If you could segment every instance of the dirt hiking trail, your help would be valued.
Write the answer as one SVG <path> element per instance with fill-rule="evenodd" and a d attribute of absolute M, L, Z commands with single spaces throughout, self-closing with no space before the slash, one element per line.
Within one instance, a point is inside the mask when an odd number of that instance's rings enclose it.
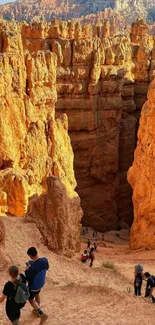
<path fill-rule="evenodd" d="M 117 240 L 116 236 L 112 233 L 110 243 L 105 247 L 99 247 L 99 252 L 96 253 L 94 265 L 91 269 L 88 265 L 82 265 L 80 261 L 80 254 L 78 254 L 72 259 L 68 259 L 50 252 L 42 243 L 41 236 L 35 225 L 27 223 L 21 218 L 3 217 L 6 230 L 6 253 L 8 265 L 13 264 L 18 264 L 21 272 L 23 272 L 27 258 L 26 252 L 29 246 L 36 246 L 40 256 L 46 256 L 50 264 L 50 268 L 47 274 L 47 279 L 46 284 L 41 294 L 41 306 L 49 316 L 46 325 L 130 325 L 150 325 L 154 324 L 155 314 L 155 305 L 147 301 L 142 297 L 133 297 L 133 273 L 135 263 L 140 262 L 145 266 L 145 270 L 155 274 L 155 251 L 148 251 L 130 252 L 127 241 Z M 37 325 L 40 321 L 33 313 L 28 302 L 22 312 L 20 323 L 22 325 Z M 0 290 L 2 291 L 5 282 L 9 279 L 6 266 L 0 260 Z M 0 325 L 9 325 L 10 323 L 5 314 L 5 304 L 0 304 Z M 103 267 L 103 261 L 106 260 L 112 261 L 114 268 L 110 269 Z M 81 247 L 82 251 L 86 246 L 83 240 Z"/>

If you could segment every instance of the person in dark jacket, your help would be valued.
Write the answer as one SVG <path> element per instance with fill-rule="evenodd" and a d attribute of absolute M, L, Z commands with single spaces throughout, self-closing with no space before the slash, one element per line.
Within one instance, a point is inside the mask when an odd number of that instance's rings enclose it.
<path fill-rule="evenodd" d="M 89 257 L 90 261 L 90 265 L 88 266 L 92 267 L 93 266 L 93 262 L 95 258 L 94 254 L 94 250 L 93 246 L 90 250 Z"/>
<path fill-rule="evenodd" d="M 27 267 L 26 268 L 25 275 L 28 282 L 29 290 L 30 294 L 29 301 L 30 303 L 37 315 L 41 317 L 40 325 L 41 324 L 42 324 L 47 320 L 48 316 L 44 313 L 40 307 L 40 292 L 45 283 L 46 277 L 46 272 L 49 268 L 48 260 L 45 257 L 39 258 L 38 253 L 35 247 L 30 247 L 27 252 L 28 256 L 30 257 L 30 261 L 26 262 Z"/>
<path fill-rule="evenodd" d="M 149 297 L 151 298 L 153 303 L 155 303 L 155 297 L 153 296 L 153 292 L 155 285 L 155 276 L 150 274 L 149 272 L 145 272 L 143 277 L 147 282 L 146 284 L 145 297 Z"/>
<path fill-rule="evenodd" d="M 87 247 L 89 250 L 90 248 L 90 244 L 91 246 L 90 240 L 88 238 Z"/>
<path fill-rule="evenodd" d="M 1 303 L 6 300 L 6 312 L 7 316 L 13 325 L 19 325 L 20 312 L 21 310 L 25 305 L 25 303 L 16 303 L 14 298 L 15 298 L 16 293 L 17 289 L 17 284 L 18 286 L 19 281 L 23 281 L 25 284 L 26 280 L 25 277 L 21 274 L 19 274 L 19 271 L 17 266 L 15 265 L 11 265 L 13 266 L 10 266 L 8 271 L 10 276 L 10 280 L 5 284 L 2 295 L 0 297 L 0 303 Z"/>
<path fill-rule="evenodd" d="M 98 244 L 94 243 L 94 251 L 97 252 L 98 252 L 97 245 Z"/>
<path fill-rule="evenodd" d="M 141 289 L 143 280 L 142 273 L 138 272 L 135 272 L 134 287 L 134 292 L 135 296 L 141 296 Z"/>

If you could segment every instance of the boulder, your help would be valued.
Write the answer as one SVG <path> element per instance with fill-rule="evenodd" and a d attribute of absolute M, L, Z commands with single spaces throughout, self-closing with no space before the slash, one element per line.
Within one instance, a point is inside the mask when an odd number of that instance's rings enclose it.
<path fill-rule="evenodd" d="M 56 252 L 60 252 L 69 257 L 73 256 L 74 253 L 80 249 L 80 236 L 81 228 L 80 223 L 82 215 L 82 210 L 80 206 L 80 200 L 77 194 L 73 198 L 68 195 L 65 187 L 59 178 L 52 176 L 47 179 L 47 193 L 40 196 L 41 197 L 35 196 L 30 199 L 29 208 L 26 219 L 30 222 L 34 222 L 40 231 L 43 237 L 43 241 L 48 248 Z"/>

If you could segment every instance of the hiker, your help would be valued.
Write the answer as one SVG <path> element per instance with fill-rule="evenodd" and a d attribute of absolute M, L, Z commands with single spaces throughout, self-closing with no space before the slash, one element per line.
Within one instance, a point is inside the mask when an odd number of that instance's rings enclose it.
<path fill-rule="evenodd" d="M 81 262 L 84 263 L 86 262 L 88 258 L 88 253 L 86 249 L 82 254 L 81 257 Z"/>
<path fill-rule="evenodd" d="M 93 233 L 93 237 L 97 237 L 98 235 L 97 231 L 94 231 Z"/>
<path fill-rule="evenodd" d="M 94 251 L 97 252 L 98 252 L 97 248 L 97 244 L 95 242 L 94 245 Z"/>
<path fill-rule="evenodd" d="M 144 280 L 146 280 L 147 281 L 146 286 L 145 297 L 149 297 L 151 298 L 153 303 L 155 303 L 155 297 L 153 295 L 153 290 L 155 286 L 155 276 L 151 275 L 149 272 L 145 272 L 144 275 Z"/>
<path fill-rule="evenodd" d="M 27 290 L 27 296 L 24 301 L 25 302 L 19 303 L 21 302 L 16 302 L 16 296 L 18 288 L 20 282 L 22 282 L 26 290 L 26 284 L 25 286 L 26 280 L 24 276 L 25 275 L 19 274 L 19 270 L 17 266 L 13 265 L 9 267 L 8 272 L 11 279 L 6 283 L 4 287 L 3 292 L 0 298 L 0 303 L 2 303 L 5 299 L 6 301 L 6 312 L 7 316 L 13 325 L 19 325 L 20 311 L 25 305 L 26 301 L 29 296 L 28 289 Z"/>
<path fill-rule="evenodd" d="M 36 315 L 40 316 L 41 320 L 40 319 L 40 324 L 42 324 L 47 320 L 48 316 L 44 313 L 40 307 L 40 292 L 45 283 L 46 276 L 46 272 L 49 268 L 48 260 L 44 257 L 43 258 L 39 258 L 38 253 L 35 247 L 30 247 L 27 252 L 27 253 L 30 258 L 32 260 L 26 263 L 26 268 L 25 275 L 28 282 L 29 290 L 30 293 L 29 302 L 33 308 Z"/>
<path fill-rule="evenodd" d="M 91 244 L 89 239 L 88 238 L 87 247 L 89 250 L 90 248 L 90 244 Z"/>
<path fill-rule="evenodd" d="M 135 272 L 134 287 L 134 292 L 135 296 L 141 296 L 141 289 L 143 280 L 143 276 L 142 274 L 143 270 L 143 266 L 140 264 L 136 265 L 135 266 Z"/>
<path fill-rule="evenodd" d="M 94 250 L 93 246 L 90 250 L 89 256 L 90 262 L 89 268 L 90 267 L 92 267 L 93 266 L 93 262 L 95 258 L 94 254 Z"/>

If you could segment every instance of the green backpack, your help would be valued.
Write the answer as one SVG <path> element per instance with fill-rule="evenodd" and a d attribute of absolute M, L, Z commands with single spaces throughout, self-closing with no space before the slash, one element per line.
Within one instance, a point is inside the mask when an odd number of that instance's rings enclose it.
<path fill-rule="evenodd" d="M 29 290 L 26 285 L 26 284 L 21 281 L 20 280 L 18 284 L 17 284 L 15 297 L 14 298 L 15 302 L 19 304 L 25 304 L 28 299 L 29 299 L 30 295 Z"/>

